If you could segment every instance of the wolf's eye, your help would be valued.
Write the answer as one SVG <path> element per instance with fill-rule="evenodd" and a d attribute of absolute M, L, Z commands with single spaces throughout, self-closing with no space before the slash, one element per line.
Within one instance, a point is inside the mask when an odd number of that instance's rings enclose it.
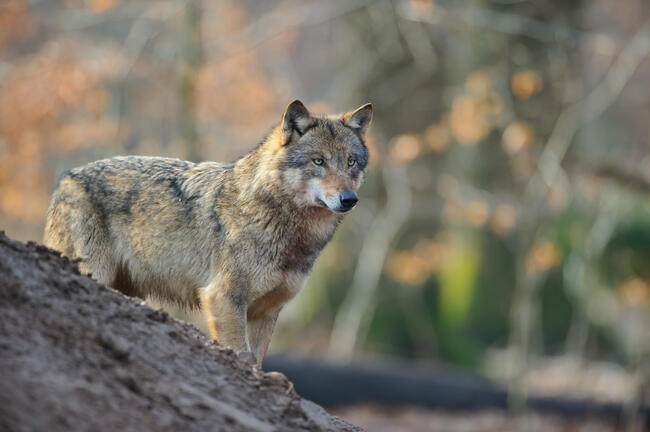
<path fill-rule="evenodd" d="M 321 158 L 315 158 L 314 160 L 313 158 L 313 163 L 318 166 L 320 166 L 324 165 L 324 160 Z"/>
<path fill-rule="evenodd" d="M 353 158 L 349 158 L 348 161 L 348 167 L 353 167 L 356 163 L 357 162 L 356 159 Z"/>

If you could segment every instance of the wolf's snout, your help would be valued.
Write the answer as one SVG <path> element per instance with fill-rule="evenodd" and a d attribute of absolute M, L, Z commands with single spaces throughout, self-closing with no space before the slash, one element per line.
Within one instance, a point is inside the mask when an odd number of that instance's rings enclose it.
<path fill-rule="evenodd" d="M 342 209 L 348 210 L 354 207 L 358 201 L 358 197 L 356 193 L 351 191 L 347 191 L 342 193 L 339 197 Z"/>

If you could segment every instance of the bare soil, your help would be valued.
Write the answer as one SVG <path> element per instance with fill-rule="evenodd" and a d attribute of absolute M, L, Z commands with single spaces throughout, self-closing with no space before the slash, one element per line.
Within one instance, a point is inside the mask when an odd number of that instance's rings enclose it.
<path fill-rule="evenodd" d="M 141 300 L 131 299 L 80 274 L 75 264 L 42 246 L 13 241 L 0 232 L 0 430 L 5 431 L 209 431 L 285 431 L 296 430 L 319 431 L 357 431 L 361 429 L 326 413 L 321 407 L 298 396 L 283 374 L 263 372 L 232 352 L 209 340 L 195 328 L 172 318 L 165 312 L 148 307 Z"/>

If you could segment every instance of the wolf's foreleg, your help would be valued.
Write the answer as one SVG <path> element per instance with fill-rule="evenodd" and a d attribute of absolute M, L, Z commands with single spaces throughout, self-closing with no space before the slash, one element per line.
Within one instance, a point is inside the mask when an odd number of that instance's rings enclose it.
<path fill-rule="evenodd" d="M 251 317 L 248 318 L 248 332 L 251 348 L 259 366 L 261 367 L 269 345 L 271 338 L 280 310 L 279 307 L 274 310 L 268 312 L 261 316 Z"/>
<path fill-rule="evenodd" d="M 201 307 L 206 318 L 209 328 L 211 336 L 221 344 L 229 347 L 237 352 L 252 351 L 248 339 L 246 321 L 246 305 L 244 301 L 239 301 L 237 296 L 231 294 L 233 288 L 229 282 L 221 280 L 212 284 L 205 288 L 201 296 Z"/>

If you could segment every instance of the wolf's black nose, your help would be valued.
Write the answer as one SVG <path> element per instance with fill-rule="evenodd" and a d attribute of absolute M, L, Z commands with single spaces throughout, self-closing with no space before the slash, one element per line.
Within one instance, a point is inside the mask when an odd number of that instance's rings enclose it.
<path fill-rule="evenodd" d="M 341 206 L 346 209 L 351 209 L 358 202 L 358 198 L 356 192 L 346 191 L 341 194 L 339 198 L 340 198 Z"/>

